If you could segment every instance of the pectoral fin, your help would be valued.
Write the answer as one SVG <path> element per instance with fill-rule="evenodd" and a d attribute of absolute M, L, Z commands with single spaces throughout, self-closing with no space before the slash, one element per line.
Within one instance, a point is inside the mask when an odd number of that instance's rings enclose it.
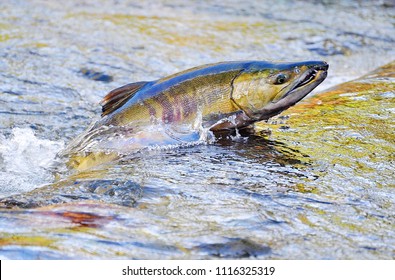
<path fill-rule="evenodd" d="M 106 95 L 100 103 L 102 107 L 102 117 L 111 113 L 122 106 L 142 88 L 147 84 L 150 82 L 142 81 L 144 82 L 140 82 L 132 83 L 128 84 L 113 90 Z"/>

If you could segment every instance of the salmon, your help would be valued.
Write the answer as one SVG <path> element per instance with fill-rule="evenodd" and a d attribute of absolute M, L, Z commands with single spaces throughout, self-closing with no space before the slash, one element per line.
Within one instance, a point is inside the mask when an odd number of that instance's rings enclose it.
<path fill-rule="evenodd" d="M 203 128 L 214 133 L 228 132 L 247 127 L 258 121 L 266 120 L 278 114 L 297 103 L 322 82 L 327 76 L 328 64 L 323 61 L 309 61 L 290 63 L 276 63 L 264 61 L 235 61 L 233 62 L 223 62 L 196 67 L 155 81 L 144 81 L 127 84 L 108 93 L 101 102 L 102 108 L 102 117 L 70 144 L 67 150 L 69 154 L 80 155 L 73 166 L 79 169 L 85 169 L 93 164 L 86 164 L 87 160 L 80 160 L 89 155 L 95 163 L 99 157 L 91 155 L 92 152 L 103 154 L 124 154 L 149 145 L 174 143 L 170 140 L 176 138 L 180 135 L 183 142 L 199 139 L 199 131 Z M 167 132 L 175 130 L 178 136 L 174 137 Z"/>

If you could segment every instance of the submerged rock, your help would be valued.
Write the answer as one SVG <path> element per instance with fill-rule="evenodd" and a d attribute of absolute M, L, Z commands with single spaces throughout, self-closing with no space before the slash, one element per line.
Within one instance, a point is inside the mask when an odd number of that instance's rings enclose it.
<path fill-rule="evenodd" d="M 85 68 L 81 68 L 79 72 L 86 78 L 96 81 L 100 81 L 103 82 L 108 83 L 113 81 L 113 77 L 107 74 L 93 70 Z"/>
<path fill-rule="evenodd" d="M 70 180 L 62 181 L 39 188 L 27 193 L 17 195 L 6 198 L 0 200 L 0 207 L 11 208 L 33 208 L 57 204 L 71 203 L 77 201 L 102 202 L 131 207 L 135 205 L 136 201 L 142 196 L 142 188 L 137 184 L 128 180 L 124 181 L 120 180 L 89 180 L 83 179 L 74 181 Z"/>
<path fill-rule="evenodd" d="M 221 258 L 226 258 L 230 259 L 239 258 L 257 258 L 271 253 L 271 248 L 251 241 L 247 239 L 242 239 L 238 238 L 236 239 L 231 239 L 226 242 L 222 243 L 203 244 L 196 247 L 194 249 L 206 254 L 216 257 Z"/>

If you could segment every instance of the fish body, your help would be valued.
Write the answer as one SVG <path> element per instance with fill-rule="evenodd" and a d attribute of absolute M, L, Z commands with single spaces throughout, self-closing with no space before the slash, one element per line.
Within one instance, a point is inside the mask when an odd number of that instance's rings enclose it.
<path fill-rule="evenodd" d="M 186 139 L 197 139 L 191 136 L 196 134 L 202 127 L 215 133 L 247 127 L 257 121 L 266 120 L 288 108 L 298 102 L 323 81 L 327 75 L 328 63 L 321 61 L 310 61 L 291 63 L 276 63 L 264 61 L 236 61 L 210 64 L 197 67 L 154 81 L 131 83 L 116 89 L 107 94 L 102 101 L 102 118 L 94 124 L 71 144 L 68 149 L 69 153 L 88 152 L 101 150 L 124 153 L 150 145 L 172 143 L 167 140 L 175 137 L 168 133 L 172 129 L 181 131 L 176 138 L 181 134 Z M 153 125 L 165 129 L 162 131 L 148 129 Z M 79 159 L 77 166 L 82 166 Z"/>
<path fill-rule="evenodd" d="M 110 92 L 102 101 L 103 109 L 103 119 L 98 122 L 96 126 L 108 125 L 117 126 L 144 125 L 150 123 L 179 124 L 193 122 L 199 112 L 202 116 L 205 124 L 213 126 L 209 129 L 213 131 L 241 127 L 257 121 L 266 119 L 293 105 L 307 94 L 325 78 L 328 66 L 325 62 L 315 61 L 292 63 L 273 63 L 262 61 L 247 61 L 243 62 L 225 62 L 201 66 L 184 71 L 156 81 L 133 83 Z M 279 100 L 296 87 L 299 80 L 306 77 L 311 79 L 310 84 L 303 87 L 303 91 L 284 102 Z M 215 126 L 214 124 L 232 114 L 240 115 L 240 123 Z M 111 103 L 114 98 L 126 92 L 132 93 L 123 102 L 117 104 Z M 109 104 L 113 106 L 105 106 Z"/>

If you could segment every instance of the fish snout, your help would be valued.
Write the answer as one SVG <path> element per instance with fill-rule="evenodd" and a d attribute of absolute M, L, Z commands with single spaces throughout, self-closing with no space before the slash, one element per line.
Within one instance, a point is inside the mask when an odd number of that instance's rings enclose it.
<path fill-rule="evenodd" d="M 317 71 L 327 71 L 329 67 L 329 64 L 327 62 L 323 61 L 321 61 L 321 62 L 313 66 L 312 68 Z"/>

